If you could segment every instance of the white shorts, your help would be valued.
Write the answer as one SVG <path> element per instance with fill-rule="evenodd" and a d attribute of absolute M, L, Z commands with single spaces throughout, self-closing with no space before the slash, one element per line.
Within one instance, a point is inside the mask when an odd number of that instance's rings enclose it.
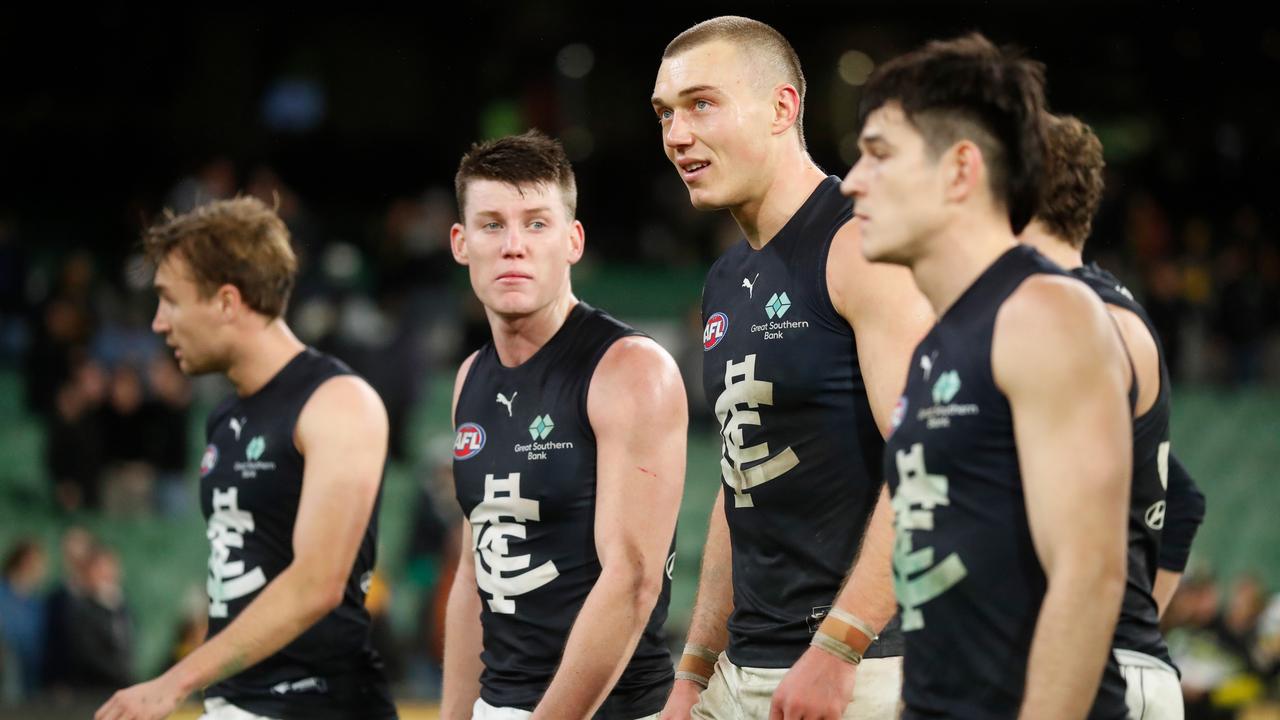
<path fill-rule="evenodd" d="M 1115 648 L 1113 653 L 1119 665 L 1122 676 L 1127 683 L 1126 702 L 1131 720 L 1184 720 L 1183 697 L 1179 679 L 1175 670 L 1163 661 L 1143 653 Z"/>
<path fill-rule="evenodd" d="M 198 720 L 273 720 L 273 719 L 251 713 L 235 706 L 228 702 L 224 698 L 217 697 L 204 700 L 204 712 Z"/>
<path fill-rule="evenodd" d="M 716 665 L 716 672 L 692 709 L 691 716 L 694 720 L 768 720 L 773 695 L 789 668 L 739 667 L 730 662 L 725 653 L 721 653 Z M 842 716 L 843 720 L 893 720 L 898 717 L 903 678 L 901 657 L 864 659 L 858 666 L 853 698 Z"/>
<path fill-rule="evenodd" d="M 473 705 L 472 720 L 524 720 L 533 714 L 529 711 L 507 707 L 495 707 L 478 698 Z M 635 720 L 658 720 L 659 714 L 653 714 Z"/>

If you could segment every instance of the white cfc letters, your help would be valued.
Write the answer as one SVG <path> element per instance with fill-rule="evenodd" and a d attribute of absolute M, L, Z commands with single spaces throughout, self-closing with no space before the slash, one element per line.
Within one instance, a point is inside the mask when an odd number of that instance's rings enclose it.
<path fill-rule="evenodd" d="M 238 488 L 231 487 L 224 490 L 214 489 L 212 497 L 213 511 L 208 522 L 207 536 L 211 544 L 207 590 L 209 598 L 209 616 L 213 618 L 225 618 L 228 614 L 227 601 L 239 599 L 255 592 L 266 584 L 266 579 L 261 567 L 246 572 L 244 560 L 231 561 L 232 549 L 243 549 L 245 534 L 255 531 L 253 514 L 238 508 Z"/>
<path fill-rule="evenodd" d="M 931 474 L 926 470 L 924 449 L 922 443 L 914 443 L 908 451 L 900 450 L 896 453 L 896 465 L 899 477 L 899 485 L 892 501 L 895 517 L 894 580 L 896 593 L 902 608 L 902 628 L 904 632 L 924 628 L 925 622 L 920 606 L 949 590 L 967 575 L 967 569 L 959 556 L 953 553 L 941 562 L 935 562 L 933 547 L 914 548 L 912 537 L 914 530 L 929 531 L 934 529 L 934 507 L 950 505 L 947 476 Z"/>
<path fill-rule="evenodd" d="M 507 478 L 497 478 L 490 473 L 485 476 L 484 500 L 473 509 L 469 517 L 472 527 L 476 566 L 475 570 L 478 588 L 491 596 L 487 603 L 493 613 L 514 614 L 517 606 L 510 598 L 522 595 L 545 585 L 560 575 L 553 561 L 546 562 L 530 570 L 531 555 L 512 555 L 509 538 L 526 539 L 526 522 L 540 520 L 539 501 L 520 497 L 520 473 L 511 473 Z"/>
<path fill-rule="evenodd" d="M 743 425 L 761 426 L 759 406 L 773 404 L 773 383 L 755 379 L 756 354 L 749 354 L 742 363 L 726 362 L 725 389 L 716 401 L 715 410 L 721 423 L 724 453 L 721 459 L 722 480 L 734 491 L 735 507 L 754 507 L 754 500 L 746 491 L 781 476 L 799 464 L 799 459 L 789 445 L 771 458 L 768 443 L 763 442 L 743 448 Z M 766 458 L 764 462 L 745 469 L 742 465 Z"/>

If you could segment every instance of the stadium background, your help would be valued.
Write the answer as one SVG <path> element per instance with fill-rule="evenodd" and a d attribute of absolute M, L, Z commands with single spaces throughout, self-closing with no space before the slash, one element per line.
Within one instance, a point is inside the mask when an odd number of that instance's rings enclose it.
<path fill-rule="evenodd" d="M 1274 173 L 1280 151 L 1274 78 L 1280 67 L 1280 23 L 1178 3 L 822 3 L 663 4 L 604 9 L 586 2 L 507 4 L 480 2 L 454 8 L 373 12 L 276 9 L 131 11 L 98 9 L 72 17 L 0 11 L 0 553 L 34 538 L 49 562 L 35 583 L 43 594 L 67 577 L 59 544 L 68 528 L 85 527 L 120 559 L 120 584 L 133 628 L 118 651 L 127 677 L 148 678 L 171 662 L 189 615 L 199 616 L 207 547 L 193 492 L 206 412 L 227 389 L 220 380 L 176 378 L 147 327 L 155 304 L 135 241 L 158 212 L 240 192 L 278 198 L 304 262 L 289 321 L 303 338 L 347 360 L 375 384 L 392 412 L 395 440 L 383 496 L 378 607 L 400 699 L 427 714 L 438 688 L 438 597 L 448 572 L 457 513 L 448 483 L 449 388 L 458 359 L 487 338 L 483 317 L 447 250 L 455 163 L 472 141 L 537 127 L 563 139 L 576 167 L 588 251 L 574 278 L 578 296 L 633 322 L 662 341 L 685 366 L 694 414 L 670 621 L 676 643 L 691 608 L 707 511 L 717 486 L 717 437 L 697 383 L 700 279 L 719 249 L 739 237 L 728 215 L 695 213 L 663 155 L 648 97 L 662 48 L 680 29 L 716 13 L 741 12 L 772 23 L 795 44 L 809 79 L 805 132 L 814 158 L 831 173 L 843 174 L 853 160 L 857 89 L 873 65 L 929 39 L 978 28 L 1047 62 L 1051 105 L 1091 122 L 1106 146 L 1108 190 L 1088 253 L 1125 279 L 1155 316 L 1175 367 L 1174 447 L 1208 496 L 1209 513 L 1194 549 L 1191 587 L 1171 614 L 1191 699 L 1217 718 L 1276 697 L 1280 575 L 1280 485 L 1280 272 Z M 11 647 L 0 661 L 0 717 L 78 717 L 109 692 L 103 682 L 72 688 L 25 687 Z"/>

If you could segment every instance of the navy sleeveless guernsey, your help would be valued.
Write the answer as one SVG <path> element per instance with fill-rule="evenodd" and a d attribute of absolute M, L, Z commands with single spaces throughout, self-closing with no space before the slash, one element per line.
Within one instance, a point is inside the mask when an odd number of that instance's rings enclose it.
<path fill-rule="evenodd" d="M 200 496 L 211 546 L 207 584 L 209 599 L 209 637 L 219 634 L 293 560 L 292 539 L 302 485 L 305 460 L 294 444 L 294 430 L 302 408 L 321 384 L 334 377 L 353 374 L 346 364 L 308 347 L 296 356 L 257 392 L 247 397 L 229 396 L 208 418 L 206 432 L 208 444 L 201 464 Z M 370 617 L 363 604 L 375 564 L 378 506 L 377 502 L 351 569 L 340 605 L 274 655 L 205 690 L 205 697 L 220 697 L 248 712 L 285 720 L 301 719 L 396 718 L 379 659 L 370 644 Z"/>
<path fill-rule="evenodd" d="M 455 418 L 454 480 L 457 499 L 471 526 L 483 635 L 481 698 L 492 706 L 533 710 L 547 689 L 560 662 L 575 618 L 602 571 L 594 544 L 597 459 L 595 436 L 588 419 L 587 398 L 592 376 L 602 356 L 615 341 L 638 332 L 580 301 L 554 336 L 521 366 L 503 367 L 492 342 L 479 350 L 460 389 Z M 670 595 L 670 561 L 661 594 L 629 664 L 595 718 L 630 720 L 661 711 L 673 680 L 672 661 L 662 636 Z"/>
<path fill-rule="evenodd" d="M 703 386 L 708 403 L 716 409 L 722 440 L 720 464 L 732 553 L 734 611 L 729 619 L 728 659 L 742 667 L 789 668 L 807 649 L 813 634 L 832 604 L 852 564 L 880 489 L 883 441 L 872 416 L 860 369 L 854 332 L 831 303 L 826 280 L 827 259 L 834 234 L 852 217 L 851 201 L 839 193 L 839 178 L 827 177 L 772 240 L 756 251 L 743 239 L 718 259 L 707 275 L 703 298 L 704 342 Z M 901 636 L 894 620 L 868 650 L 866 657 L 901 656 Z"/>
<path fill-rule="evenodd" d="M 988 267 L 943 315 L 913 353 L 906 389 L 894 414 L 895 428 L 885 446 L 885 473 L 892 490 L 895 524 L 894 576 L 905 638 L 904 681 L 905 718 L 1015 719 L 1023 699 L 1030 649 L 1047 582 L 1033 545 L 1026 510 L 1010 405 L 993 378 L 991 351 L 996 318 L 1001 305 L 1030 275 L 1067 275 L 1029 246 L 1014 246 Z M 1125 718 L 1124 683 L 1114 658 L 1108 653 L 1104 681 L 1090 718 Z"/>

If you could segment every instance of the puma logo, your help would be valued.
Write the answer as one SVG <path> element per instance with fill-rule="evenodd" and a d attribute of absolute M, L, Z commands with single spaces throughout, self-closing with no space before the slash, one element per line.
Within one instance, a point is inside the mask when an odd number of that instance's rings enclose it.
<path fill-rule="evenodd" d="M 512 405 L 516 396 L 518 395 L 518 392 L 514 393 L 509 400 L 502 392 L 497 394 L 496 401 L 501 404 L 505 405 L 508 411 L 509 417 L 512 417 L 513 413 Z"/>
<path fill-rule="evenodd" d="M 754 285 L 759 276 L 758 272 L 753 279 L 749 280 L 744 277 L 742 287 L 748 289 L 749 293 L 749 299 L 752 299 L 753 289 Z"/>
<path fill-rule="evenodd" d="M 235 440 L 238 441 L 243 427 L 247 422 L 247 418 L 239 419 L 233 417 L 230 419 L 229 424 L 235 436 Z"/>
<path fill-rule="evenodd" d="M 920 359 L 920 366 L 924 373 L 924 380 L 927 381 L 930 379 L 932 368 L 935 360 L 938 353 L 936 351 L 928 356 L 922 355 Z"/>

